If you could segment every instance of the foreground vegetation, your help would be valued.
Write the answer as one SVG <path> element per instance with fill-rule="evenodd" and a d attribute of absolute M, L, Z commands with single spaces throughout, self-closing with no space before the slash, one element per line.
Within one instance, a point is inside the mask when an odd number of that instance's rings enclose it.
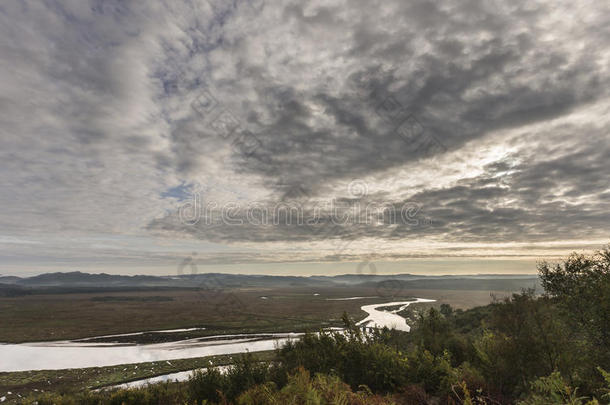
<path fill-rule="evenodd" d="M 39 404 L 233 404 L 247 405 L 268 404 L 486 404 L 604 404 L 610 401 L 610 338 L 610 248 L 591 257 L 572 255 L 561 265 L 539 264 L 539 271 L 545 293 L 537 296 L 534 291 L 524 291 L 486 306 L 462 311 L 445 304 L 439 310 L 432 308 L 419 316 L 411 334 L 387 329 L 364 334 L 348 316 L 344 316 L 345 332 L 329 332 L 307 335 L 277 351 L 275 361 L 261 362 L 249 355 L 243 355 L 225 375 L 214 369 L 197 372 L 188 382 L 159 384 L 148 388 L 35 398 Z"/>

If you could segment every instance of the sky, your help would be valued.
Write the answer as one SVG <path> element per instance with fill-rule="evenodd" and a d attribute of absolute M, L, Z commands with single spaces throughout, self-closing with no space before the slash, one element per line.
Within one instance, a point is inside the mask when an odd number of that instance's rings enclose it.
<path fill-rule="evenodd" d="M 610 3 L 602 1 L 364 0 L 337 1 L 211 0 L 126 2 L 117 0 L 6 0 L 0 6 L 0 275 L 30 275 L 51 271 L 81 271 L 129 274 L 175 274 L 185 259 L 197 264 L 196 270 L 296 275 L 352 273 L 373 262 L 379 272 L 430 274 L 535 273 L 536 260 L 556 260 L 573 251 L 588 252 L 610 243 Z"/>

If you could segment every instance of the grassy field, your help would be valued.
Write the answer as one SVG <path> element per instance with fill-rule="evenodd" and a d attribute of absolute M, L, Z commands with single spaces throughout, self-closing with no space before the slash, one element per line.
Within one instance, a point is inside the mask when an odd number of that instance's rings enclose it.
<path fill-rule="evenodd" d="M 206 330 L 171 335 L 175 338 L 202 336 L 227 333 L 297 332 L 339 325 L 341 316 L 344 311 L 357 320 L 364 318 L 366 314 L 359 309 L 362 305 L 416 297 L 436 299 L 435 306 L 446 302 L 457 308 L 466 308 L 490 303 L 490 292 L 455 290 L 424 290 L 402 291 L 400 296 L 382 297 L 373 289 L 345 287 L 315 290 L 292 288 L 288 289 L 252 290 L 243 289 L 225 290 L 219 293 L 192 290 L 109 292 L 78 294 L 33 295 L 0 299 L 0 342 L 15 343 L 21 342 L 72 339 L 102 335 L 165 329 L 204 327 Z M 375 297 L 366 299 L 337 301 L 328 299 L 354 296 Z M 140 339 L 146 339 L 148 335 L 140 335 Z"/>
<path fill-rule="evenodd" d="M 457 290 L 405 290 L 398 296 L 391 297 L 381 296 L 374 288 L 357 288 L 345 287 L 310 290 L 299 288 L 267 289 L 237 289 L 212 292 L 179 289 L 163 291 L 155 290 L 148 291 L 116 292 L 101 291 L 97 293 L 34 295 L 0 299 L 0 341 L 10 343 L 81 338 L 102 335 L 168 329 L 203 327 L 207 329 L 168 334 L 152 333 L 117 339 L 138 343 L 158 342 L 164 339 L 176 340 L 201 336 L 234 333 L 287 332 L 316 331 L 323 327 L 343 325 L 340 320 L 344 311 L 357 320 L 363 319 L 367 314 L 360 310 L 361 305 L 403 300 L 415 297 L 435 299 L 434 303 L 412 304 L 405 316 L 411 323 L 419 311 L 445 303 L 464 309 L 489 303 L 492 299 L 490 292 Z M 211 359 L 215 365 L 231 364 L 230 355 L 199 358 L 81 369 L 0 373 L 0 396 L 7 396 L 8 404 L 22 396 L 42 391 L 65 392 L 102 387 L 179 371 L 189 370 L 208 366 Z M 255 354 L 263 360 L 271 359 L 272 351 Z M 333 300 L 348 297 L 373 297 L 359 300 Z M 507 292 L 495 292 L 500 297 Z"/>

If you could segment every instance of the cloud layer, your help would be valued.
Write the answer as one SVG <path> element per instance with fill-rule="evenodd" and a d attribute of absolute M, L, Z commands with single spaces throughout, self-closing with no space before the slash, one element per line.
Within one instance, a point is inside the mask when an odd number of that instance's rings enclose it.
<path fill-rule="evenodd" d="M 67 1 L 10 1 L 0 7 L 0 205 L 0 226 L 8 241 L 0 249 L 8 260 L 18 256 L 26 262 L 37 255 L 16 249 L 14 240 L 36 240 L 60 257 L 80 257 L 70 243 L 52 245 L 53 238 L 128 236 L 172 243 L 183 240 L 188 250 L 214 243 L 221 261 L 286 260 L 295 251 L 308 260 L 338 257 L 360 258 L 391 245 L 387 259 L 421 253 L 418 243 L 459 246 L 469 255 L 468 244 L 533 243 L 604 240 L 610 233 L 610 136 L 608 84 L 610 77 L 610 6 L 601 1 L 493 2 L 459 0 L 279 2 L 270 0 L 149 2 L 129 5 L 121 1 Z M 268 208 L 287 201 L 311 214 L 315 206 L 333 201 L 345 206 L 417 207 L 417 222 L 391 223 L 379 216 L 375 225 L 350 222 L 329 229 L 327 211 L 316 224 L 237 225 L 184 222 L 179 213 L 195 194 L 217 206 L 257 204 Z M 166 254 L 149 242 L 136 246 L 139 254 Z M 84 259 L 106 256 L 105 251 L 86 245 Z M 318 244 L 333 240 L 343 248 L 320 252 Z M 349 187 L 355 183 L 365 188 L 359 194 Z M 232 253 L 218 253 L 228 246 Z"/>

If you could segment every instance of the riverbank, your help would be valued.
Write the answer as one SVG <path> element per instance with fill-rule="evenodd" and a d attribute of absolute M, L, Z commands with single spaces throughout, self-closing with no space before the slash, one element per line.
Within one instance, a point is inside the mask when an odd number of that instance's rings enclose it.
<path fill-rule="evenodd" d="M 193 370 L 213 366 L 224 366 L 232 364 L 237 355 L 219 355 L 177 360 L 148 362 L 133 364 L 123 364 L 114 366 L 73 369 L 8 372 L 0 372 L 0 397 L 5 396 L 6 400 L 2 405 L 16 403 L 19 399 L 35 393 L 52 392 L 75 392 L 102 388 L 180 372 L 185 372 L 189 373 Z M 274 350 L 253 353 L 254 358 L 260 361 L 273 361 L 275 354 Z"/>
<path fill-rule="evenodd" d="M 390 302 L 379 304 L 365 305 L 360 308 L 369 314 L 367 317 L 356 324 L 359 326 L 374 328 L 382 328 L 386 327 L 391 329 L 395 329 L 407 332 L 410 332 L 410 327 L 407 323 L 407 319 L 397 314 L 404 310 L 410 305 L 420 303 L 429 303 L 434 302 L 437 300 L 420 298 L 416 298 L 408 301 L 402 301 Z"/>

